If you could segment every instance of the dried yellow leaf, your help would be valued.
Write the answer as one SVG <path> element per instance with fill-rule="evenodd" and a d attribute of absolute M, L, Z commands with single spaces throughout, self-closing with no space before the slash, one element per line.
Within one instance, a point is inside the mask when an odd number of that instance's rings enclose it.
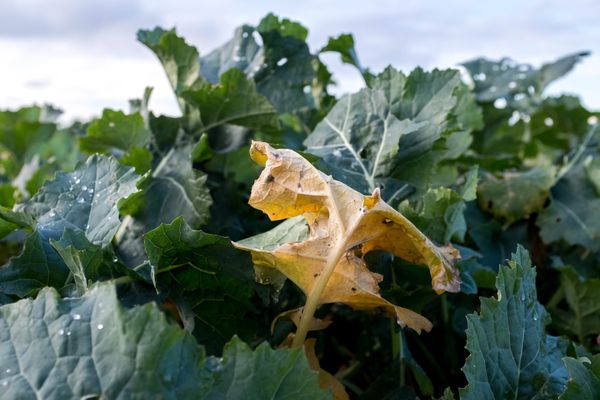
<path fill-rule="evenodd" d="M 316 304 L 340 302 L 357 309 L 382 309 L 389 315 L 394 315 L 401 326 L 408 326 L 419 332 L 431 329 L 431 323 L 424 317 L 410 310 L 394 305 L 380 296 L 378 283 L 383 279 L 381 275 L 369 271 L 361 256 L 372 250 L 387 251 L 412 263 L 428 265 L 434 290 L 438 293 L 445 291 L 458 292 L 460 287 L 459 273 L 453 266 L 459 254 L 452 246 L 439 247 L 435 245 L 407 219 L 381 199 L 377 190 L 370 196 L 366 196 L 324 174 L 293 150 L 275 149 L 265 142 L 253 142 L 250 152 L 252 159 L 265 167 L 253 186 L 249 204 L 267 214 L 272 221 L 303 215 L 311 232 L 305 241 L 284 244 L 270 251 L 235 243 L 237 247 L 251 252 L 255 264 L 261 268 L 275 268 L 301 288 L 307 295 L 307 309 L 311 294 L 317 295 Z M 325 279 L 318 279 L 322 273 Z"/>

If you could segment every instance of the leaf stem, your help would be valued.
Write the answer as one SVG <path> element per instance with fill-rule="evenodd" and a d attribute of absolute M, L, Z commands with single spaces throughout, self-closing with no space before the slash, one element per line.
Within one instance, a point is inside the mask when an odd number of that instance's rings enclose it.
<path fill-rule="evenodd" d="M 323 270 L 316 280 L 315 283 L 307 297 L 303 312 L 292 344 L 292 348 L 302 347 L 307 335 L 311 321 L 317 308 L 320 303 L 321 296 L 329 280 L 341 258 L 346 251 L 347 244 L 353 233 L 361 218 L 357 218 L 351 227 L 346 232 L 342 241 L 341 239 L 328 255 L 327 262 Z"/>

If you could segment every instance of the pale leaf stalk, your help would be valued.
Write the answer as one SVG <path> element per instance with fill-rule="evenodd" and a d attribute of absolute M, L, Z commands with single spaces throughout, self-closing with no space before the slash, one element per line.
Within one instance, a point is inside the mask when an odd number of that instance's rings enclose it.
<path fill-rule="evenodd" d="M 309 329 L 311 321 L 318 306 L 322 294 L 327 284 L 337 265 L 347 249 L 348 242 L 361 219 L 359 217 L 348 230 L 345 235 L 344 239 L 339 242 L 332 250 L 328 256 L 327 262 L 322 272 L 318 277 L 307 298 L 293 342 L 292 348 L 302 347 Z"/>

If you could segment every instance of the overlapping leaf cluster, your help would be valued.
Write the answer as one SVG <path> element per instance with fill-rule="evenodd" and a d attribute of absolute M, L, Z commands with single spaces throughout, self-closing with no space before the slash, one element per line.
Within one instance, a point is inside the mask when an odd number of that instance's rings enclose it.
<path fill-rule="evenodd" d="M 598 339 L 600 331 L 600 163 L 597 122 L 600 114 L 586 109 L 576 96 L 544 96 L 547 86 L 571 70 L 588 53 L 578 52 L 537 68 L 508 59 L 467 61 L 463 69 L 400 71 L 391 66 L 378 73 L 361 64 L 351 34 L 336 36 L 314 53 L 306 43 L 308 30 L 299 23 L 269 14 L 256 25 L 237 28 L 231 40 L 211 52 L 201 53 L 171 29 L 140 30 L 137 37 L 161 62 L 181 110 L 180 116 L 157 115 L 150 110 L 151 87 L 126 110 L 103 110 L 97 119 L 66 125 L 57 123 L 60 111 L 47 105 L 0 112 L 0 325 L 0 398 L 81 398 L 223 398 L 443 398 L 596 399 L 600 394 Z M 304 350 L 285 348 L 302 316 L 302 309 L 331 257 L 329 247 L 339 250 L 331 277 L 326 281 Z M 360 72 L 366 87 L 336 99 L 328 90 L 336 83 L 320 55 L 332 51 Z M 396 323 L 431 332 L 420 335 Z"/>

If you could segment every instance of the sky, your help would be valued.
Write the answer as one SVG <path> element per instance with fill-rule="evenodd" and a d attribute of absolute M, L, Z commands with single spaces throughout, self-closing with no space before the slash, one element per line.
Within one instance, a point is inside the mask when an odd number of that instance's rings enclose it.
<path fill-rule="evenodd" d="M 149 107 L 156 112 L 177 115 L 177 105 L 160 64 L 150 51 L 135 40 L 137 29 L 158 27 L 175 28 L 204 55 L 229 39 L 236 27 L 245 23 L 256 24 L 268 11 L 301 22 L 310 30 L 308 41 L 312 51 L 323 47 L 329 36 L 353 32 L 361 63 L 376 72 L 390 64 L 406 72 L 419 65 L 429 70 L 435 67 L 455 67 L 461 62 L 480 56 L 496 59 L 507 56 L 536 66 L 573 52 L 588 50 L 592 52 L 571 74 L 550 86 L 548 94 L 578 93 L 587 107 L 600 110 L 600 2 L 596 0 L 544 1 L 539 0 L 519 1 L 424 0 L 420 1 L 352 0 L 337 1 L 295 0 L 264 1 L 144 0 L 0 0 L 0 109 L 14 109 L 25 105 L 49 103 L 64 110 L 63 122 L 100 115 L 103 108 L 128 109 L 128 99 L 141 97 L 145 86 L 155 87 Z M 331 54 L 322 56 L 333 71 L 339 84 L 333 92 L 340 94 L 357 91 L 362 85 L 362 79 L 352 67 L 341 64 L 337 56 Z"/>

